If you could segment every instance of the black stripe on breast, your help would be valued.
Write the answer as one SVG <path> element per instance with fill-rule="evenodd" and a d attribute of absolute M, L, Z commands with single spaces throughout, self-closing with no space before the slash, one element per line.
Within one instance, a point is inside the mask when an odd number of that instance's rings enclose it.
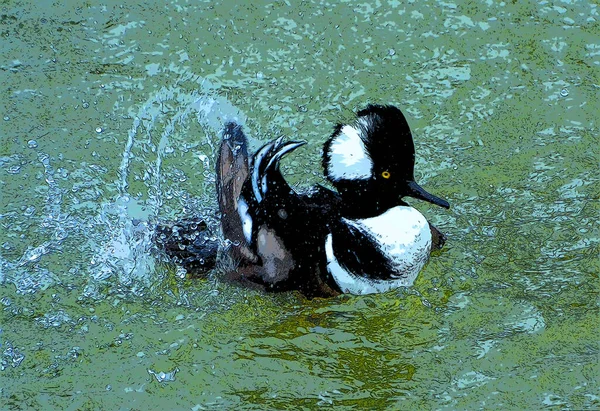
<path fill-rule="evenodd" d="M 398 279 L 398 273 L 394 272 L 391 262 L 380 248 L 376 239 L 366 231 L 354 225 L 341 221 L 332 228 L 332 246 L 335 257 L 342 268 L 358 276 L 374 280 L 392 280 L 391 275 L 394 274 L 394 280 Z"/>

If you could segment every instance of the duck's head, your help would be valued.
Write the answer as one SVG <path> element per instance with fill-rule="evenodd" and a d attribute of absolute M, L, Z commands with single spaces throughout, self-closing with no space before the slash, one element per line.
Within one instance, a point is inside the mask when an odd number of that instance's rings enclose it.
<path fill-rule="evenodd" d="M 334 132 L 324 146 L 323 161 L 326 177 L 342 196 L 351 201 L 359 201 L 363 203 L 372 201 L 378 203 L 374 206 L 379 209 L 404 204 L 401 199 L 406 196 L 417 198 L 449 209 L 449 202 L 429 193 L 416 183 L 414 176 L 415 151 L 412 135 L 408 124 L 402 112 L 394 106 L 368 105 L 365 109 L 358 112 L 356 120 L 351 124 L 341 124 L 336 127 Z"/>

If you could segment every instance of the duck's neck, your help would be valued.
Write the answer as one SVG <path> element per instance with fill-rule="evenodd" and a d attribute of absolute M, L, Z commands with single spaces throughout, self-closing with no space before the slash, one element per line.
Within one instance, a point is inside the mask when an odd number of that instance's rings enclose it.
<path fill-rule="evenodd" d="M 374 217 L 382 214 L 393 207 L 400 206 L 407 206 L 407 204 L 395 197 L 377 195 L 367 190 L 345 190 L 340 192 L 341 216 L 350 219 L 361 219 Z"/>

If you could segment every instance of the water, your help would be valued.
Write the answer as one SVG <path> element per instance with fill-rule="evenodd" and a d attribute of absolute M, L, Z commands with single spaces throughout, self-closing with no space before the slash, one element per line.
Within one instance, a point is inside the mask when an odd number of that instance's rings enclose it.
<path fill-rule="evenodd" d="M 109 1 L 100 6 L 67 3 L 50 7 L 9 2 L 3 6 L 0 120 L 0 400 L 1 409 L 145 409 L 163 406 L 180 409 L 310 409 L 333 406 L 344 409 L 597 409 L 600 405 L 598 381 L 599 163 L 597 114 L 600 83 L 599 6 L 585 2 L 532 3 L 392 2 L 334 4 L 273 2 L 237 7 L 174 1 L 131 6 Z M 200 214 L 216 230 L 214 163 L 221 125 L 232 118 L 244 125 L 253 146 L 280 135 L 309 142 L 282 166 L 288 180 L 301 188 L 321 181 L 320 148 L 333 126 L 370 102 L 393 103 L 404 109 L 416 139 L 416 179 L 429 191 L 451 201 L 450 211 L 411 201 L 450 238 L 445 249 L 430 260 L 413 287 L 380 295 L 308 301 L 298 294 L 265 295 L 224 282 L 215 271 L 204 280 L 193 280 L 161 259 L 150 238 L 156 223 Z"/>

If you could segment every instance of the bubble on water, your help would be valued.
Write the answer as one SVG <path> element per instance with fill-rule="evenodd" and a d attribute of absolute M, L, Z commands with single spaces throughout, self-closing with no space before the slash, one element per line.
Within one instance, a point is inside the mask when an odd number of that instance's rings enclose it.
<path fill-rule="evenodd" d="M 89 108 L 89 103 L 87 102 L 83 102 L 82 105 L 83 108 L 85 109 Z"/>
<path fill-rule="evenodd" d="M 176 368 L 175 369 L 166 373 L 161 371 L 160 372 L 156 372 L 150 369 L 148 369 L 148 373 L 154 376 L 158 382 L 170 382 L 175 381 L 175 375 L 179 370 L 180 369 Z"/>
<path fill-rule="evenodd" d="M 6 369 L 9 365 L 14 368 L 18 367 L 22 362 L 26 356 L 20 352 L 18 348 L 13 346 L 10 342 L 6 342 L 6 349 L 1 353 L 0 370 Z"/>
<path fill-rule="evenodd" d="M 569 94 L 569 93 L 568 89 L 564 88 L 560 91 L 560 95 L 563 97 L 567 97 Z"/>
<path fill-rule="evenodd" d="M 34 206 L 29 206 L 24 210 L 23 214 L 26 216 L 31 216 L 35 213 L 36 209 Z"/>
<path fill-rule="evenodd" d="M 180 279 L 185 279 L 187 272 L 183 267 L 179 266 L 178 266 L 176 270 L 176 273 L 177 277 L 182 278 Z"/>
<path fill-rule="evenodd" d="M 55 171 L 58 173 L 59 173 L 60 177 L 65 178 L 67 178 L 69 174 L 68 170 L 67 170 L 63 168 L 60 168 Z"/>
<path fill-rule="evenodd" d="M 57 240 L 60 241 L 64 240 L 68 236 L 68 232 L 64 229 L 60 228 L 58 228 L 54 235 Z"/>
<path fill-rule="evenodd" d="M 38 147 L 38 143 L 35 140 L 31 139 L 33 140 L 29 140 L 27 144 L 29 148 L 36 148 Z"/>
<path fill-rule="evenodd" d="M 57 328 L 62 326 L 66 324 L 74 325 L 75 323 L 71 317 L 66 313 L 62 310 L 59 310 L 58 312 L 50 314 L 46 313 L 41 317 L 36 318 L 35 322 L 45 328 L 49 328 L 52 327 Z"/>
<path fill-rule="evenodd" d="M 103 132 L 103 128 L 99 126 L 97 127 L 96 127 L 95 131 L 99 134 Z"/>
<path fill-rule="evenodd" d="M 27 264 L 39 261 L 42 256 L 50 252 L 50 242 L 45 242 L 39 246 L 34 248 L 29 247 L 18 262 L 18 266 L 23 266 Z"/>

